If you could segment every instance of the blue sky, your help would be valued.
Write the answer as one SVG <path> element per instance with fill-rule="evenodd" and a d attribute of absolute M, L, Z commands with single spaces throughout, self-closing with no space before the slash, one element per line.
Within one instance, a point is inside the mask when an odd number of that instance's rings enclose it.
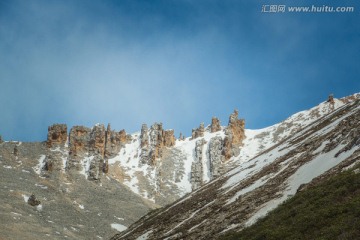
<path fill-rule="evenodd" d="M 110 123 L 115 130 L 124 129 L 130 133 L 140 130 L 142 123 L 162 122 L 165 128 L 175 129 L 177 137 L 180 131 L 187 136 L 202 122 L 209 124 L 212 116 L 219 117 L 223 126 L 227 124 L 229 114 L 237 107 L 240 117 L 245 118 L 247 128 L 262 128 L 283 120 L 294 113 L 312 107 L 325 100 L 330 92 L 337 98 L 360 91 L 360 4 L 356 1 L 315 0 L 311 1 L 247 1 L 185 0 L 143 1 L 127 0 L 109 1 L 58 0 L 28 1 L 0 0 L 0 133 L 5 140 L 42 141 L 46 139 L 47 127 L 54 123 L 65 123 L 70 127 L 76 125 L 92 126 L 96 123 Z M 355 13 L 261 13 L 261 7 L 267 4 L 285 4 L 289 6 L 355 6 Z"/>

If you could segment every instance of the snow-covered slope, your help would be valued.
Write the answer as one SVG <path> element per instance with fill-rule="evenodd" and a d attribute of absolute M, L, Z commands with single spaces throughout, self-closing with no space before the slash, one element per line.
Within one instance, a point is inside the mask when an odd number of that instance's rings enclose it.
<path fill-rule="evenodd" d="M 202 151 L 201 166 L 202 184 L 205 184 L 214 178 L 211 168 L 214 160 L 209 157 L 210 144 L 210 140 L 216 137 L 224 139 L 226 126 L 221 127 L 221 131 L 211 133 L 209 125 L 205 130 L 204 136 L 195 139 L 187 138 L 183 140 L 176 140 L 175 146 L 166 150 L 166 156 L 156 162 L 153 166 L 146 164 L 141 161 L 140 132 L 132 134 L 133 141 L 125 146 L 115 158 L 109 160 L 110 168 L 110 176 L 125 184 L 132 190 L 143 197 L 153 201 L 162 205 L 167 204 L 192 191 L 192 166 L 197 160 L 195 154 L 196 142 L 204 138 L 205 142 Z M 241 147 L 239 155 L 221 163 L 222 172 L 225 172 L 250 160 L 259 154 L 291 136 L 303 128 L 310 125 L 314 122 L 341 107 L 345 104 L 359 98 L 360 94 L 356 94 L 340 99 L 333 99 L 333 102 L 326 101 L 310 109 L 299 112 L 291 116 L 287 119 L 279 123 L 272 126 L 257 130 L 245 129 L 245 138 Z"/>
<path fill-rule="evenodd" d="M 146 216 L 132 226 L 125 232 L 114 237 L 113 239 L 135 239 L 146 235 L 146 239 L 207 239 L 219 236 L 230 230 L 238 230 L 253 223 L 258 219 L 303 188 L 305 184 L 312 183 L 349 167 L 360 161 L 360 104 L 359 100 L 349 101 L 335 100 L 335 104 L 323 103 L 312 109 L 298 113 L 281 123 L 270 127 L 265 130 L 247 131 L 248 135 L 244 147 L 249 150 L 249 157 L 244 159 L 240 157 L 234 158 L 231 162 L 240 162 L 240 165 L 215 180 L 192 192 L 182 199 L 167 207 Z M 267 150 L 259 149 L 259 145 L 266 143 Z M 279 139 L 277 144 L 273 143 L 274 138 Z M 263 151 L 258 155 L 254 157 L 256 151 Z M 257 135 L 259 140 L 255 143 L 250 139 L 257 139 Z M 285 126 L 284 131 L 278 130 Z"/>

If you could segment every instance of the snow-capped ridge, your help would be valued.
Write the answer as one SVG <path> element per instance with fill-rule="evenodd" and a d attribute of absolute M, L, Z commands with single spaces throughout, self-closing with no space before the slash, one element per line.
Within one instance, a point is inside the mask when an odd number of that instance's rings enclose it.
<path fill-rule="evenodd" d="M 324 102 L 313 108 L 293 115 L 283 122 L 260 131 L 256 130 L 246 130 L 247 137 L 244 141 L 239 157 L 234 157 L 231 162 L 241 162 L 238 166 L 194 191 L 172 205 L 164 208 L 155 213 L 143 218 L 133 225 L 125 233 L 116 235 L 111 239 L 135 239 L 146 234 L 149 239 L 202 239 L 217 238 L 230 229 L 237 231 L 252 223 L 289 197 L 295 194 L 305 184 L 314 183 L 351 166 L 357 161 L 360 155 L 360 143 L 358 137 L 360 122 L 360 101 L 345 102 L 334 99 L 334 103 Z M 252 149 L 262 152 L 252 158 L 241 158 L 244 154 L 244 149 Z M 180 146 L 184 147 L 191 143 L 196 147 L 200 147 L 196 143 L 202 139 L 189 140 Z M 269 144 L 261 148 L 257 148 L 260 144 Z M 195 226 L 200 226 L 194 231 L 190 231 Z M 301 120 L 306 120 L 306 124 L 302 125 Z M 288 126 L 283 130 L 281 126 Z M 255 138 L 257 145 L 253 144 Z"/>

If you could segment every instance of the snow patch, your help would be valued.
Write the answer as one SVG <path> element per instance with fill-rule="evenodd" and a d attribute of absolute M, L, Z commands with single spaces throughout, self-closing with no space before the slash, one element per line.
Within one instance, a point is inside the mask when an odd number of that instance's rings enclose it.
<path fill-rule="evenodd" d="M 348 166 L 342 169 L 342 171 L 344 171 L 349 170 L 353 168 L 358 164 L 360 163 L 360 160 L 358 160 Z"/>
<path fill-rule="evenodd" d="M 232 224 L 230 225 L 225 229 L 220 233 L 222 233 L 226 232 L 235 228 L 239 226 L 241 224 Z"/>
<path fill-rule="evenodd" d="M 124 218 L 120 218 L 116 216 L 113 217 L 119 220 L 124 221 L 125 219 Z"/>
<path fill-rule="evenodd" d="M 41 204 L 36 206 L 37 211 L 42 211 L 43 207 L 43 205 Z"/>
<path fill-rule="evenodd" d="M 37 184 L 34 185 L 43 189 L 48 189 L 48 187 L 40 184 L 35 183 Z"/>
<path fill-rule="evenodd" d="M 151 230 L 147 232 L 137 238 L 136 240 L 147 240 L 149 236 L 153 231 L 154 230 Z"/>
<path fill-rule="evenodd" d="M 10 212 L 15 215 L 22 216 L 22 214 L 14 212 Z"/>
<path fill-rule="evenodd" d="M 50 151 L 55 152 L 62 152 L 59 146 L 55 148 L 51 148 Z"/>
<path fill-rule="evenodd" d="M 88 178 L 88 174 L 90 169 L 90 164 L 94 157 L 95 156 L 91 156 L 89 157 L 85 157 L 85 158 L 81 160 L 82 170 L 81 169 L 80 174 L 84 175 L 86 179 Z"/>
<path fill-rule="evenodd" d="M 61 170 L 65 171 L 66 169 L 67 164 L 67 160 L 68 160 L 66 156 L 62 156 L 61 159 L 62 159 L 63 169 Z"/>
<path fill-rule="evenodd" d="M 39 176 L 41 173 L 41 171 L 45 165 L 45 163 L 46 155 L 41 155 L 39 159 L 38 160 L 38 164 L 34 167 L 33 168 L 33 169 Z"/>
<path fill-rule="evenodd" d="M 25 202 L 27 203 L 29 198 L 29 196 L 22 194 L 24 195 L 22 195 Z"/>
<path fill-rule="evenodd" d="M 116 223 L 112 223 L 111 226 L 111 228 L 115 229 L 120 232 L 124 231 L 128 228 L 127 227 L 121 224 Z"/>

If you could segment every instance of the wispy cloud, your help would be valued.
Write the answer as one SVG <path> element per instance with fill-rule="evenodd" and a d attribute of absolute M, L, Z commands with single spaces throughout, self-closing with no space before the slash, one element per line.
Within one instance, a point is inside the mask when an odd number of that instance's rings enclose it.
<path fill-rule="evenodd" d="M 249 127 L 263 127 L 307 105 L 299 104 L 294 108 L 289 102 L 302 100 L 293 93 L 307 91 L 313 79 L 325 77 L 324 64 L 314 64 L 311 59 L 320 57 L 310 53 L 316 44 L 303 42 L 318 34 L 316 28 L 304 25 L 301 18 L 292 16 L 265 16 L 260 13 L 260 5 L 246 3 L 212 1 L 208 4 L 183 1 L 161 1 L 151 4 L 141 1 L 117 1 L 95 2 L 69 1 L 2 1 L 0 15 L 0 54 L 0 79 L 1 83 L 0 96 L 2 115 L 0 119 L 0 133 L 9 138 L 24 140 L 45 140 L 46 126 L 56 122 L 65 122 L 70 126 L 80 124 L 91 125 L 97 122 L 110 123 L 117 129 L 125 128 L 129 133 L 139 130 L 142 123 L 151 124 L 156 121 L 162 121 L 165 126 L 187 134 L 202 121 L 209 122 L 212 115 L 218 115 L 226 125 L 228 114 L 235 108 L 239 108 L 241 114 L 248 119 Z M 353 41 L 351 46 L 343 47 L 344 52 L 337 54 L 342 62 L 348 56 L 356 57 L 347 49 L 357 49 L 360 45 Z M 360 84 L 348 79 L 353 86 L 347 89 L 336 83 L 331 87 L 340 89 L 339 94 L 358 90 Z M 320 91 L 321 96 L 313 98 L 306 104 L 314 104 L 328 92 L 315 84 L 313 92 Z M 352 61 L 351 74 L 358 73 L 357 64 Z M 285 96 L 292 99 L 284 103 Z M 345 71 L 346 67 L 338 72 Z"/>

